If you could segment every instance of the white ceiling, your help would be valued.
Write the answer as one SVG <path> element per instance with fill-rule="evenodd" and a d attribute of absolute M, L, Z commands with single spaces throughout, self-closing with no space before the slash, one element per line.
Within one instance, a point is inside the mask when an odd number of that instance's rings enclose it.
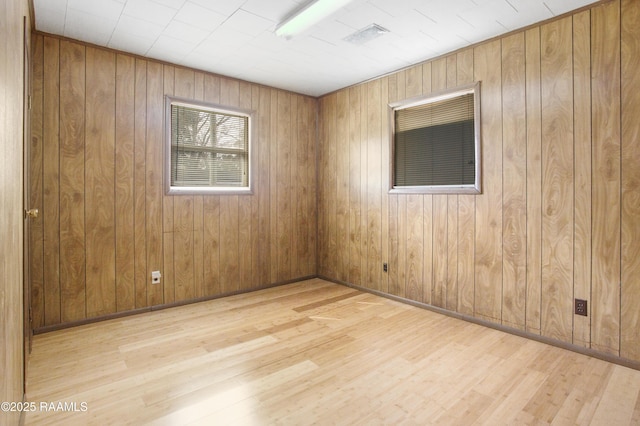
<path fill-rule="evenodd" d="M 317 96 L 409 66 L 460 48 L 550 18 L 595 2 L 591 0 L 353 0 L 346 6 L 298 36 L 288 40 L 275 36 L 276 24 L 308 0 L 33 0 L 37 30 L 144 56 L 305 94 Z M 391 31 L 363 45 L 354 45 L 342 40 L 348 35 L 373 23 Z"/>

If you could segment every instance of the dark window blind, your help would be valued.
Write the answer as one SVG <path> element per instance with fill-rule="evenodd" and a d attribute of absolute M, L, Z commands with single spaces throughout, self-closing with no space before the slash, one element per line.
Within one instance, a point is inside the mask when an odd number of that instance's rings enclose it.
<path fill-rule="evenodd" d="M 394 158 L 394 186 L 454 186 L 473 185 L 475 181 L 475 147 L 474 114 L 474 95 L 470 93 L 457 97 L 436 102 L 395 110 Z"/>

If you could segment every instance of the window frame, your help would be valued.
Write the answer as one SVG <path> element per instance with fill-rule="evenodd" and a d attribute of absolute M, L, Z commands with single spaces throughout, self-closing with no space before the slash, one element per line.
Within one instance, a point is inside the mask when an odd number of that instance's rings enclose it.
<path fill-rule="evenodd" d="M 480 101 L 480 81 L 474 83 L 410 98 L 388 104 L 389 118 L 389 137 L 390 147 L 389 172 L 389 194 L 481 194 L 482 159 L 481 154 L 481 135 L 480 124 L 481 120 Z M 474 184 L 462 185 L 430 185 L 396 186 L 394 181 L 395 177 L 395 111 L 420 106 L 462 96 L 468 94 L 474 94 L 474 147 L 475 169 Z"/>
<path fill-rule="evenodd" d="M 164 177 L 165 194 L 170 195 L 220 195 L 224 194 L 233 195 L 248 195 L 253 194 L 253 182 L 255 174 L 256 160 L 253 147 L 255 136 L 255 111 L 231 106 L 166 95 L 165 100 L 165 115 L 164 150 L 165 154 Z M 247 135 L 248 139 L 247 143 L 248 179 L 246 186 L 172 186 L 171 180 L 172 162 L 172 127 L 171 110 L 173 105 L 177 105 L 217 113 L 247 117 Z"/>

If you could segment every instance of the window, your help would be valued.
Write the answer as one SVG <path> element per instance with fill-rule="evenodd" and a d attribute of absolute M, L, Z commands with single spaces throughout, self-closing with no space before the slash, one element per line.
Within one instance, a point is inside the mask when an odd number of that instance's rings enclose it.
<path fill-rule="evenodd" d="M 391 169 L 391 193 L 480 193 L 480 170 L 481 166 L 479 125 L 480 121 L 479 94 L 479 83 L 449 91 L 390 104 L 392 152 Z"/>
<path fill-rule="evenodd" d="M 233 108 L 166 97 L 166 144 L 167 148 L 166 159 L 167 166 L 166 175 L 167 193 L 172 194 L 188 193 L 193 194 L 233 193 L 238 194 L 251 193 L 251 171 L 251 112 Z"/>

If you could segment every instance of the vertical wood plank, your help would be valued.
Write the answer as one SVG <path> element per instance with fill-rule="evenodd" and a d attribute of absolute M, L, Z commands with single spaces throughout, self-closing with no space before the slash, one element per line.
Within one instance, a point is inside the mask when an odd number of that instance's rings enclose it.
<path fill-rule="evenodd" d="M 457 305 L 458 311 L 469 315 L 473 315 L 474 303 L 474 267 L 475 263 L 474 259 L 475 249 L 474 245 L 475 225 L 475 205 L 476 195 L 458 195 L 458 217 L 457 246 L 458 250 L 457 257 L 458 264 L 457 269 L 458 297 Z M 473 70 L 473 49 L 467 49 L 457 53 L 457 83 L 460 85 L 473 83 L 474 79 Z"/>
<path fill-rule="evenodd" d="M 533 28 L 525 32 L 525 41 L 526 45 L 525 60 L 526 71 L 525 84 L 526 93 L 527 169 L 527 265 L 526 277 L 527 281 L 526 306 L 526 330 L 533 333 L 540 334 L 541 326 L 541 293 L 542 289 L 541 276 L 542 266 L 541 261 L 542 239 L 542 179 L 541 146 L 542 142 L 541 127 L 541 87 L 540 62 L 541 58 L 540 45 L 540 28 Z"/>
<path fill-rule="evenodd" d="M 447 309 L 454 311 L 458 311 L 458 281 L 457 270 L 458 258 L 457 260 L 458 249 L 457 245 L 458 241 L 458 194 L 449 194 L 447 197 L 447 228 L 447 261 L 446 284 L 446 298 L 445 305 Z M 459 84 L 457 80 L 458 72 L 457 59 L 457 55 L 449 55 L 446 59 L 446 84 L 447 88 L 454 88 Z"/>
<path fill-rule="evenodd" d="M 195 195 L 193 202 L 193 235 L 194 255 L 193 259 L 194 267 L 194 296 L 198 298 L 205 296 L 204 289 L 204 230 L 203 226 L 204 214 L 204 195 Z M 205 73 L 197 72 L 194 78 L 194 100 L 204 101 L 204 87 Z"/>
<path fill-rule="evenodd" d="M 135 228 L 134 242 L 135 294 L 135 308 L 147 307 L 147 286 L 150 281 L 150 276 L 147 271 L 146 226 L 146 126 L 147 122 L 146 115 L 147 72 L 146 61 L 137 58 L 135 62 L 134 139 L 134 224 Z"/>
<path fill-rule="evenodd" d="M 371 289 L 380 289 L 382 267 L 381 254 L 381 150 L 380 131 L 381 127 L 380 92 L 380 80 L 376 80 L 367 84 L 367 127 L 368 131 L 367 138 L 368 143 L 367 152 L 367 172 L 368 176 L 367 185 L 367 229 L 368 241 L 367 245 L 368 253 L 367 258 L 368 262 L 367 269 L 367 282 Z"/>
<path fill-rule="evenodd" d="M 525 40 L 523 32 L 502 39 L 502 82 L 503 140 L 503 279 L 502 321 L 506 325 L 520 329 L 525 329 L 526 275 L 526 162 L 526 127 L 522 125 L 526 120 L 525 65 Z"/>
<path fill-rule="evenodd" d="M 146 279 L 147 283 L 151 283 L 151 271 L 162 270 L 163 260 L 163 208 L 162 204 L 163 190 L 162 180 L 163 176 L 163 127 L 156 124 L 162 122 L 164 101 L 163 78 L 163 65 L 150 61 L 147 62 L 146 91 L 146 155 L 145 162 L 146 170 L 145 193 L 146 219 L 146 238 L 147 270 Z M 149 284 L 147 288 L 147 305 L 151 306 L 163 303 L 164 295 L 162 279 L 160 284 Z"/>
<path fill-rule="evenodd" d="M 196 297 L 194 259 L 195 255 L 194 234 L 194 195 L 189 195 L 170 196 L 173 200 L 173 259 L 175 294 L 175 300 L 188 300 Z M 195 74 L 193 70 L 177 67 L 174 70 L 174 85 L 173 89 L 176 96 L 183 97 L 189 99 L 195 99 Z M 170 238 L 165 229 L 164 239 Z M 168 78 L 165 70 L 165 82 Z M 169 92 L 165 84 L 165 93 Z M 165 295 L 166 291 L 167 282 L 165 282 Z M 165 240 L 165 247 L 169 244 Z M 166 298 L 165 303 L 171 301 Z M 167 259 L 167 253 L 164 258 Z M 165 269 L 167 265 L 165 261 Z"/>
<path fill-rule="evenodd" d="M 395 196 L 397 205 L 394 209 L 397 240 L 396 244 L 397 250 L 396 260 L 395 264 L 390 266 L 394 271 L 395 276 L 393 281 L 396 285 L 397 295 L 401 297 L 406 297 L 407 257 L 407 196 L 404 194 L 398 194 Z M 397 73 L 397 78 L 395 83 L 396 91 L 394 100 L 401 100 L 406 99 L 406 70 Z"/>
<path fill-rule="evenodd" d="M 381 127 L 380 131 L 381 161 L 381 168 L 380 172 L 381 180 L 381 256 L 381 261 L 388 263 L 389 251 L 389 195 L 388 191 L 390 187 L 390 160 L 391 156 L 389 112 L 388 108 L 389 98 L 389 79 L 385 77 L 381 79 L 380 96 L 380 105 Z M 382 272 L 379 290 L 384 292 L 388 292 L 389 284 L 389 277 L 388 272 Z M 422 301 L 422 293 L 418 299 Z M 422 289 L 422 282 L 420 282 L 420 289 Z M 382 271 L 382 265 L 378 266 Z"/>
<path fill-rule="evenodd" d="M 135 108 L 135 58 L 119 53 L 116 57 L 116 115 L 115 178 L 116 258 L 116 311 L 123 311 L 135 309 L 135 238 L 134 179 L 135 161 L 134 150 L 135 128 L 134 116 Z"/>
<path fill-rule="evenodd" d="M 393 295 L 397 295 L 400 291 L 399 274 L 399 253 L 398 216 L 398 194 L 390 194 L 388 202 L 388 213 L 389 217 L 388 230 L 389 237 L 388 242 L 388 292 Z M 399 100 L 397 83 L 399 72 L 388 76 L 388 99 L 390 103 Z M 392 154 L 390 148 L 390 156 Z M 391 156 L 389 161 L 392 161 Z"/>
<path fill-rule="evenodd" d="M 573 165 L 573 133 L 572 38 L 571 17 L 541 26 L 541 39 L 542 123 L 542 283 L 542 334 L 563 341 L 571 341 L 572 327 L 573 261 L 573 182 L 574 178 Z"/>
<path fill-rule="evenodd" d="M 258 178 L 256 183 L 258 187 L 259 219 L 257 232 L 261 243 L 257 253 L 258 261 L 258 274 L 257 283 L 262 284 L 270 283 L 271 245 L 270 220 L 270 138 L 270 108 L 271 104 L 270 99 L 271 92 L 266 88 L 260 86 L 259 93 L 258 128 L 258 141 L 256 141 L 258 164 Z"/>
<path fill-rule="evenodd" d="M 175 196 L 167 195 L 163 186 L 161 199 L 162 203 L 162 266 L 161 271 L 162 277 L 163 303 L 173 303 L 176 298 L 176 260 L 174 256 L 175 230 L 175 211 L 174 207 L 176 198 L 180 198 L 180 196 Z M 176 67 L 164 64 L 162 78 L 163 76 L 162 88 L 164 95 L 175 95 L 175 87 L 176 83 L 175 79 Z M 162 174 L 166 173 L 164 161 L 165 150 L 163 138 L 162 156 L 163 160 L 162 165 Z"/>
<path fill-rule="evenodd" d="M 573 54 L 574 114 L 574 155 L 575 159 L 574 208 L 574 298 L 585 299 L 591 306 L 591 230 L 592 226 L 591 217 L 591 166 L 592 162 L 591 153 L 591 83 L 590 79 L 591 67 L 590 42 L 590 12 L 586 11 L 573 16 Z M 585 347 L 590 347 L 590 317 L 574 316 L 573 333 L 573 343 Z"/>
<path fill-rule="evenodd" d="M 621 6 L 621 77 L 622 115 L 621 119 L 622 135 L 621 147 L 622 155 L 622 184 L 621 205 L 622 213 L 621 222 L 622 247 L 621 328 L 620 357 L 636 360 L 640 359 L 640 312 L 637 308 L 640 304 L 640 122 L 638 118 L 640 114 L 640 72 L 640 3 L 633 0 L 623 0 Z"/>
<path fill-rule="evenodd" d="M 85 224 L 84 220 L 85 204 L 84 190 L 85 180 L 85 110 L 85 47 L 68 41 L 60 41 L 60 219 L 60 266 L 61 322 L 76 321 L 85 318 Z"/>
<path fill-rule="evenodd" d="M 254 197 L 250 195 L 238 196 L 239 212 L 239 225 L 238 229 L 239 251 L 239 288 L 244 290 L 252 287 L 252 255 L 251 236 L 253 232 L 252 223 L 252 202 Z M 250 84 L 245 82 L 240 82 L 239 87 L 239 97 L 237 106 L 247 110 L 251 110 L 252 102 L 252 89 Z"/>
<path fill-rule="evenodd" d="M 203 250 L 204 254 L 203 259 L 204 263 L 203 278 L 203 290 L 206 295 L 213 295 L 221 293 L 220 275 L 220 195 L 208 195 L 203 200 Z M 204 101 L 211 103 L 220 103 L 220 77 L 207 74 L 204 79 Z"/>
<path fill-rule="evenodd" d="M 292 215 L 291 195 L 292 187 L 290 176 L 291 172 L 291 96 L 289 93 L 279 92 L 277 97 L 278 107 L 277 112 L 278 120 L 277 133 L 277 199 L 278 211 L 277 218 L 278 266 L 277 281 L 283 281 L 291 278 L 291 237 Z"/>
<path fill-rule="evenodd" d="M 59 96 L 59 40 L 49 37 L 44 37 L 44 68 L 47 72 L 47 76 L 44 81 L 44 102 L 43 135 L 44 157 L 43 174 L 44 178 L 43 191 L 44 263 L 44 325 L 58 324 L 61 318 L 60 279 L 60 271 L 59 206 L 60 189 L 59 184 L 59 119 L 60 115 Z"/>
<path fill-rule="evenodd" d="M 407 238 L 400 243 L 406 244 L 406 271 L 405 296 L 412 300 L 423 301 L 423 284 L 424 234 L 424 211 L 423 202 L 424 200 L 422 195 L 406 195 L 406 204 L 407 208 L 406 221 L 407 219 L 406 232 Z M 406 99 L 423 94 L 423 69 L 422 65 L 419 65 L 408 68 L 404 74 L 406 81 Z"/>
<path fill-rule="evenodd" d="M 592 252 L 592 347 L 601 351 L 618 354 L 620 347 L 620 231 L 621 191 L 620 168 L 620 81 L 620 1 L 614 1 L 592 8 L 591 52 L 592 56 L 592 132 L 593 142 L 592 153 L 593 157 L 592 216 L 593 221 Z"/>
<path fill-rule="evenodd" d="M 448 202 L 447 195 L 436 194 L 432 196 L 433 200 L 433 240 L 432 244 L 433 248 L 433 293 L 431 302 L 435 306 L 445 308 L 447 303 L 448 265 L 449 267 L 448 254 L 448 238 L 449 234 L 447 229 L 448 223 Z M 432 61 L 432 81 L 431 85 L 433 91 L 440 91 L 446 89 L 448 76 L 447 71 L 447 57 Z"/>
<path fill-rule="evenodd" d="M 474 79 L 482 81 L 481 111 L 482 117 L 481 135 L 482 141 L 483 181 L 482 194 L 476 198 L 476 230 L 475 238 L 476 256 L 475 279 L 475 312 L 478 317 L 494 321 L 501 321 L 502 276 L 502 151 L 501 50 L 501 42 L 497 40 L 492 42 L 480 45 L 474 49 Z"/>
<path fill-rule="evenodd" d="M 278 189 L 278 163 L 277 159 L 278 153 L 278 121 L 278 92 L 270 88 L 270 112 L 269 155 L 269 167 L 270 171 L 269 192 L 270 195 L 269 200 L 270 219 L 269 223 L 270 245 L 270 253 L 272 253 L 269 265 L 269 282 L 277 282 L 278 270 L 278 245 L 279 243 L 277 234 L 278 214 L 278 201 L 277 197 Z"/>
<path fill-rule="evenodd" d="M 361 84 L 358 88 L 361 102 L 360 105 L 360 132 L 361 138 L 360 151 L 361 177 L 360 175 L 361 189 L 360 207 L 361 213 L 361 233 L 360 238 L 362 255 L 360 259 L 360 268 L 362 276 L 362 285 L 366 287 L 370 287 L 368 280 L 368 246 L 369 242 L 368 229 L 368 215 L 367 202 L 369 191 L 367 191 L 367 185 L 369 185 L 368 176 L 368 167 L 367 169 L 369 144 L 367 143 L 368 127 L 368 120 L 367 122 L 369 104 L 368 99 L 368 90 L 366 84 Z"/>
<path fill-rule="evenodd" d="M 221 270 L 220 274 L 221 286 L 223 293 L 235 292 L 239 290 L 239 281 L 240 277 L 239 264 L 239 195 L 226 195 L 220 197 L 220 242 L 221 246 L 220 255 L 220 266 Z M 224 105 L 239 106 L 239 82 L 226 78 L 221 78 L 220 91 L 220 103 Z"/>
<path fill-rule="evenodd" d="M 44 106 L 44 35 L 32 35 L 31 44 L 32 67 L 31 76 L 32 107 L 30 121 L 31 138 L 30 143 L 29 181 L 30 191 L 30 207 L 43 212 L 43 173 L 44 161 L 43 128 Z M 44 326 L 44 286 L 44 232 L 42 215 L 40 219 L 32 221 L 30 225 L 29 262 L 30 291 L 32 324 L 34 328 Z"/>
<path fill-rule="evenodd" d="M 349 141 L 349 118 L 348 114 L 349 96 L 349 91 L 344 90 L 337 92 L 336 103 L 336 137 L 339 142 L 336 147 L 336 173 L 337 177 L 336 184 L 336 200 L 337 254 L 336 277 L 339 281 L 346 282 L 348 279 L 349 266 L 350 262 L 349 256 L 350 252 L 349 239 L 350 234 L 349 227 L 350 224 L 348 211 L 349 207 L 349 157 L 350 145 L 341 141 Z"/>
<path fill-rule="evenodd" d="M 87 316 L 92 317 L 115 312 L 116 308 L 115 293 L 115 190 L 115 132 L 115 54 L 101 49 L 87 47 L 86 52 L 87 87 L 86 100 L 85 194 L 86 252 L 86 305 Z"/>
<path fill-rule="evenodd" d="M 422 195 L 423 201 L 423 211 L 422 215 L 423 219 L 423 270 L 422 299 L 424 303 L 433 304 L 432 298 L 434 290 L 434 245 L 434 221 L 433 196 L 429 194 Z M 433 79 L 432 66 L 432 62 L 422 64 L 422 74 L 423 78 L 422 93 L 427 94 L 432 92 L 432 83 Z"/>

